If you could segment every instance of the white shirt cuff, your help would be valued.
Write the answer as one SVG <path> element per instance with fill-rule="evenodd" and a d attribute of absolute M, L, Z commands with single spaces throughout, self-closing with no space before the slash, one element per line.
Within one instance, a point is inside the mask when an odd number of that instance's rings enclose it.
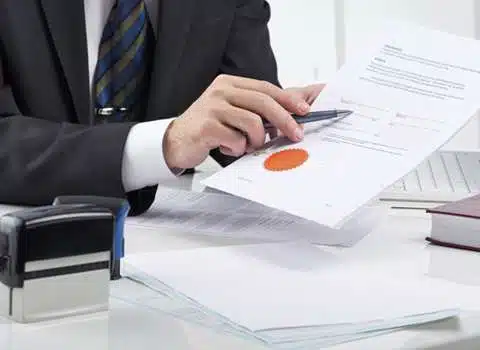
<path fill-rule="evenodd" d="M 185 170 L 181 169 L 170 169 L 165 162 L 163 150 L 163 145 L 164 135 L 169 125 L 174 119 L 173 118 L 146 122 L 137 124 L 132 127 L 127 138 L 124 151 L 122 166 L 122 179 L 124 188 L 126 192 L 137 190 L 149 186 L 153 186 L 179 175 Z"/>

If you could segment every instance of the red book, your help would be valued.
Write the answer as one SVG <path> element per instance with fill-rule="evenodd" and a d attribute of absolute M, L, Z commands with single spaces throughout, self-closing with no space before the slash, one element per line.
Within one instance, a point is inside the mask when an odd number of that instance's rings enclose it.
<path fill-rule="evenodd" d="M 432 215 L 432 222 L 431 235 L 426 239 L 431 243 L 443 246 L 480 252 L 480 195 L 476 195 L 454 202 L 452 202 L 433 208 L 425 210 Z"/>

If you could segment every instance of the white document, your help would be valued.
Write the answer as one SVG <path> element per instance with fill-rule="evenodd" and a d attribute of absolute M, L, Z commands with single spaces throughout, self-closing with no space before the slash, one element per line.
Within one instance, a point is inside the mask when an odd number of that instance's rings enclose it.
<path fill-rule="evenodd" d="M 442 146 L 473 117 L 480 105 L 480 42 L 422 28 L 392 23 L 378 30 L 378 35 L 365 50 L 364 54 L 350 60 L 329 83 L 313 106 L 313 111 L 336 108 L 354 110 L 353 114 L 343 119 L 306 125 L 306 137 L 302 142 L 293 144 L 283 139 L 275 140 L 261 151 L 243 158 L 203 181 L 207 186 L 309 219 L 330 227 L 338 227 L 347 220 L 360 208 L 417 166 L 427 157 Z M 297 166 L 290 170 L 274 171 L 268 169 L 288 169 L 292 164 Z M 297 153 L 292 154 L 292 149 L 300 149 Z"/>
<path fill-rule="evenodd" d="M 253 239 L 265 241 L 281 241 L 304 240 L 315 244 L 329 245 L 352 246 L 366 235 L 371 232 L 384 216 L 386 209 L 382 204 L 366 207 L 361 216 L 353 219 L 340 230 L 323 227 L 314 222 L 234 196 L 220 193 L 196 192 L 178 189 L 159 187 L 155 201 L 150 210 L 141 216 L 127 219 L 127 225 L 145 227 L 153 230 L 163 227 L 199 235 Z"/>
<path fill-rule="evenodd" d="M 395 328 L 423 323 L 458 315 L 458 299 L 431 279 L 409 279 L 381 274 L 346 262 L 316 247 L 302 243 L 278 243 L 224 247 L 205 248 L 159 253 L 150 253 L 127 256 L 124 262 L 126 275 L 142 282 L 175 299 L 183 300 L 208 315 L 214 315 L 238 330 L 268 343 L 298 345 L 302 343 L 334 343 L 344 338 L 353 338 L 373 332 L 391 331 Z"/>
<path fill-rule="evenodd" d="M 152 283 L 145 283 L 138 276 L 130 275 L 126 272 L 128 277 L 123 279 L 121 285 L 116 284 L 112 285 L 111 291 L 110 295 L 114 300 L 151 310 L 156 310 L 187 322 L 204 327 L 224 335 L 234 336 L 257 342 L 264 345 L 273 342 L 265 338 L 268 337 L 280 340 L 275 342 L 277 349 L 294 349 L 299 350 L 303 348 L 309 350 L 329 346 L 340 343 L 352 341 L 393 332 L 397 329 L 374 332 L 359 333 L 330 337 L 292 342 L 282 342 L 280 332 L 276 331 L 268 332 L 263 335 L 264 339 L 234 325 L 215 314 L 207 312 L 194 303 L 186 301 L 180 298 L 161 292 L 161 289 L 154 287 Z M 272 336 L 267 336 L 270 332 Z"/>

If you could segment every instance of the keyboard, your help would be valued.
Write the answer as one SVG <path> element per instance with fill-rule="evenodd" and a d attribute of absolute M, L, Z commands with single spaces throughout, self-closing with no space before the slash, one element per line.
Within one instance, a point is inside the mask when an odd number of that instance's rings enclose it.
<path fill-rule="evenodd" d="M 379 199 L 384 201 L 437 202 L 444 203 L 458 200 L 475 194 L 480 191 L 480 150 L 462 151 L 458 151 L 443 150 L 435 153 L 427 159 L 416 168 L 381 194 Z"/>

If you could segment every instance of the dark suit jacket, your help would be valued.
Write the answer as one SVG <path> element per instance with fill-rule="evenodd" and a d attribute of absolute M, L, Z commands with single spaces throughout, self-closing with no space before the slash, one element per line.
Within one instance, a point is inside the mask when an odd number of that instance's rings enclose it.
<path fill-rule="evenodd" d="M 49 205 L 57 195 L 95 195 L 130 198 L 133 215 L 146 211 L 153 200 L 155 188 L 149 188 L 126 194 L 122 185 L 121 166 L 124 143 L 132 124 L 94 125 L 90 95 L 87 48 L 83 0 L 0 0 L 0 202 L 24 205 Z M 192 104 L 219 73 L 231 74 L 265 80 L 278 84 L 276 63 L 270 46 L 267 24 L 270 16 L 270 8 L 264 0 L 160 0 L 155 59 L 145 120 L 178 116 Z M 230 160 L 213 153 L 222 165 Z"/>

